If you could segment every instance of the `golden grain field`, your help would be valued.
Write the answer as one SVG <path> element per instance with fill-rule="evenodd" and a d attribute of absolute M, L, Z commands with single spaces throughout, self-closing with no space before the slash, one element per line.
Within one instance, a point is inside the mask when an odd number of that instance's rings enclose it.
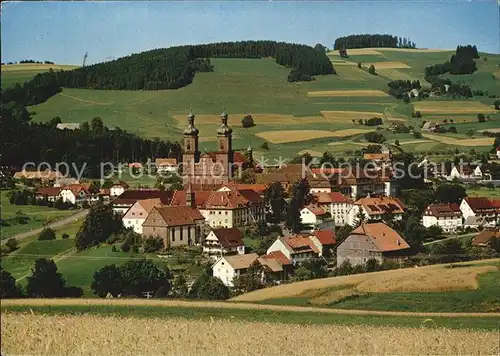
<path fill-rule="evenodd" d="M 363 63 L 363 66 L 368 67 L 372 65 L 378 70 L 379 69 L 396 69 L 411 68 L 411 67 L 404 63 L 400 61 L 386 61 L 384 62 L 379 62 Z"/>
<path fill-rule="evenodd" d="M 419 111 L 423 113 L 438 114 L 466 114 L 475 113 L 473 114 L 481 113 L 485 114 L 490 113 L 495 113 L 496 111 L 493 106 L 489 106 L 480 102 L 476 101 L 468 100 L 457 100 L 453 101 L 418 101 L 413 104 L 415 111 Z"/>
<path fill-rule="evenodd" d="M 199 355 L 296 355 L 367 354 L 371 355 L 394 354 L 436 354 L 445 355 L 468 354 L 494 354 L 498 351 L 497 332 L 458 330 L 439 328 L 410 328 L 370 326 L 303 325 L 248 322 L 233 320 L 192 320 L 81 315 L 77 316 L 57 316 L 5 313 L 1 319 L 2 352 L 7 354 L 68 355 Z"/>
<path fill-rule="evenodd" d="M 346 137 L 371 131 L 374 130 L 364 129 L 345 129 L 343 130 L 334 131 L 316 130 L 300 130 L 266 131 L 258 133 L 256 135 L 274 144 L 304 141 L 308 140 L 331 137 Z"/>
<path fill-rule="evenodd" d="M 383 118 L 384 114 L 381 112 L 377 112 L 355 111 L 345 111 L 337 110 L 335 111 L 320 111 L 323 117 L 329 120 L 334 121 L 339 121 L 343 122 L 361 119 L 367 119 L 373 117 L 379 117 Z"/>
<path fill-rule="evenodd" d="M 70 65 L 45 64 L 28 63 L 24 64 L 1 65 L 1 72 L 16 71 L 22 71 L 47 70 L 51 69 L 58 70 L 68 70 L 78 68 L 78 66 Z"/>
<path fill-rule="evenodd" d="M 380 90 L 375 90 L 367 89 L 365 90 L 334 90 L 314 91 L 310 91 L 307 93 L 309 97 L 381 97 L 388 96 L 388 94 Z"/>
<path fill-rule="evenodd" d="M 495 140 L 493 138 L 487 137 L 465 139 L 458 139 L 451 137 L 447 137 L 443 135 L 422 133 L 422 135 L 427 138 L 440 142 L 451 145 L 465 146 L 469 147 L 480 146 L 491 146 Z"/>
<path fill-rule="evenodd" d="M 420 292 L 447 291 L 461 289 L 477 289 L 477 275 L 499 269 L 494 266 L 475 266 L 456 268 L 447 268 L 443 265 L 432 266 L 385 271 L 363 274 L 319 279 L 282 285 L 275 287 L 259 290 L 238 296 L 232 299 L 234 301 L 251 302 L 288 297 L 298 296 L 303 294 L 335 287 L 346 287 L 342 289 L 349 289 L 353 288 L 357 291 L 365 293 L 396 292 Z"/>
<path fill-rule="evenodd" d="M 437 49 L 431 49 L 419 48 L 415 49 L 405 48 L 377 48 L 378 50 L 383 51 L 403 52 L 423 53 L 427 52 L 428 53 L 448 52 L 452 52 L 455 50 Z"/>
<path fill-rule="evenodd" d="M 324 118 L 320 116 L 297 117 L 292 115 L 274 114 L 251 114 L 256 125 L 263 124 L 298 124 L 320 122 L 324 122 Z M 220 116 L 216 114 L 200 114 L 195 116 L 195 125 L 209 124 L 220 125 Z M 231 114 L 228 121 L 230 125 L 236 126 L 241 124 L 241 119 L 248 114 Z M 173 115 L 174 119 L 178 122 L 178 125 L 182 127 L 186 125 L 187 119 L 187 113 L 182 115 Z"/>

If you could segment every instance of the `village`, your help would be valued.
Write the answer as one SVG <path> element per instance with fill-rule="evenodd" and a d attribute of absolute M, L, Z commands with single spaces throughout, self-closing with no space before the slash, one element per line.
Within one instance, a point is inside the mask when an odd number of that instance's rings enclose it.
<path fill-rule="evenodd" d="M 182 182 L 181 189 L 150 188 L 134 189 L 121 179 L 105 188 L 97 188 L 93 182 L 81 183 L 56 171 L 21 171 L 14 174 L 14 179 L 38 181 L 34 198 L 47 204 L 62 202 L 74 207 L 87 208 L 99 202 L 110 205 L 115 214 L 119 215 L 125 228 L 145 238 L 153 238 L 161 241 L 159 256 L 174 248 L 199 246 L 201 253 L 211 259 L 213 276 L 218 278 L 228 287 L 234 287 L 234 280 L 252 267 L 258 266 L 267 285 L 279 284 L 289 280 L 304 262 L 321 261 L 330 271 L 347 264 L 365 266 L 370 259 L 382 265 L 386 260 L 401 262 L 421 251 L 393 227 L 405 218 L 408 209 L 398 196 L 398 186 L 392 170 L 393 153 L 383 145 L 379 153 L 364 153 L 364 159 L 370 163 L 370 168 L 361 172 L 353 172 L 347 168 L 311 168 L 302 163 L 291 163 L 276 167 L 262 167 L 253 159 L 251 146 L 242 152 L 232 150 L 232 130 L 228 125 L 228 115 L 224 110 L 217 133 L 218 151 L 200 153 L 199 148 L 199 131 L 195 126 L 195 115 L 189 114 L 183 140 L 182 173 L 176 158 L 156 158 L 154 167 L 157 174 L 168 177 L 181 176 Z M 435 227 L 443 239 L 466 233 L 477 233 L 471 244 L 478 247 L 487 247 L 500 233 L 496 228 L 500 222 L 500 200 L 483 197 L 463 197 L 459 203 L 435 203 L 426 205 L 421 216 L 420 224 L 427 229 Z M 479 165 L 456 165 L 448 172 L 438 170 L 425 159 L 418 165 L 429 171 L 430 181 L 437 178 L 446 181 L 491 181 L 491 174 Z M 302 203 L 297 207 L 297 224 L 292 227 L 271 217 L 281 212 L 273 211 L 273 199 L 290 201 L 293 189 L 301 184 L 308 189 L 301 198 Z M 254 244 L 247 236 L 251 228 L 258 231 L 274 229 L 275 240 L 268 240 L 260 256 L 254 248 L 265 236 L 253 236 Z M 238 167 L 255 174 L 255 182 L 245 184 L 235 177 Z M 129 169 L 142 169 L 141 162 L 128 163 Z M 270 190 L 278 187 L 283 196 L 273 195 Z"/>

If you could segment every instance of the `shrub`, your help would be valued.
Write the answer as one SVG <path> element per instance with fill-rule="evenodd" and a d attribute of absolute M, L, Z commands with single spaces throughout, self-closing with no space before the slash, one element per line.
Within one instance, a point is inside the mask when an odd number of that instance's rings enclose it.
<path fill-rule="evenodd" d="M 18 242 L 17 239 L 13 238 L 9 238 L 6 243 L 6 247 L 8 248 L 9 252 L 13 252 L 13 251 L 17 250 L 18 246 Z"/>
<path fill-rule="evenodd" d="M 368 132 L 364 134 L 364 138 L 369 142 L 376 143 L 382 143 L 386 141 L 386 140 L 385 136 L 379 133 L 375 132 Z"/>
<path fill-rule="evenodd" d="M 500 110 L 500 100 L 496 100 L 495 99 L 494 106 L 496 110 Z"/>
<path fill-rule="evenodd" d="M 419 132 L 415 132 L 414 131 L 413 136 L 418 139 L 422 138 L 422 134 Z"/>
<path fill-rule="evenodd" d="M 395 140 L 395 144 L 396 146 L 400 146 L 400 144 L 399 140 Z"/>
<path fill-rule="evenodd" d="M 126 242 L 124 242 L 121 246 L 121 250 L 124 252 L 129 252 L 130 250 L 130 245 Z"/>
<path fill-rule="evenodd" d="M 415 111 L 415 117 L 417 118 L 421 118 L 422 116 L 421 112 L 419 111 Z"/>
<path fill-rule="evenodd" d="M 360 62 L 358 62 L 357 66 L 359 66 L 357 67 L 361 69 L 362 65 L 362 63 Z"/>
<path fill-rule="evenodd" d="M 372 65 L 370 65 L 368 72 L 373 75 L 377 74 L 376 73 L 375 67 L 372 63 Z"/>
<path fill-rule="evenodd" d="M 269 150 L 268 144 L 267 142 L 263 142 L 260 147 L 261 148 L 265 150 Z"/>
<path fill-rule="evenodd" d="M 44 228 L 46 229 L 43 229 L 38 237 L 38 240 L 42 241 L 43 240 L 52 240 L 56 239 L 55 231 L 53 229 L 49 228 Z"/>
<path fill-rule="evenodd" d="M 478 123 L 479 122 L 485 122 L 486 120 L 485 115 L 481 113 L 477 114 Z"/>
<path fill-rule="evenodd" d="M 69 234 L 65 233 L 62 235 L 62 239 L 68 239 L 70 237 Z"/>
<path fill-rule="evenodd" d="M 251 115 L 247 115 L 243 117 L 241 121 L 244 128 L 247 128 L 255 126 L 254 120 L 252 116 Z"/>

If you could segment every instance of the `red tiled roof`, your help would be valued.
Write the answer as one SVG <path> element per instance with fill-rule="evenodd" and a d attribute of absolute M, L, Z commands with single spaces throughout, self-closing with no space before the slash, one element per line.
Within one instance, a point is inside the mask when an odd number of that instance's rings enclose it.
<path fill-rule="evenodd" d="M 239 229 L 232 227 L 234 228 L 220 228 L 212 230 L 222 247 L 227 247 L 225 248 L 231 247 L 244 246 L 243 239 L 243 235 Z"/>
<path fill-rule="evenodd" d="M 47 195 L 48 196 L 58 196 L 62 188 L 58 187 L 47 187 L 45 188 L 38 188 L 36 191 L 36 195 L 40 195 L 43 196 Z"/>
<path fill-rule="evenodd" d="M 148 199 L 159 198 L 163 205 L 168 205 L 170 202 L 173 193 L 170 191 L 165 191 L 149 189 L 150 190 L 129 190 L 125 191 L 114 200 L 113 201 L 113 205 L 133 205 L 136 201 L 141 200 Z"/>
<path fill-rule="evenodd" d="M 282 265 L 291 265 L 292 263 L 292 261 L 285 256 L 281 251 L 273 251 L 265 255 L 261 256 L 262 258 L 269 259 L 275 259 L 279 261 Z"/>
<path fill-rule="evenodd" d="M 204 218 L 201 214 L 198 209 L 193 208 L 186 206 L 168 206 L 164 207 L 155 207 L 167 225 L 168 226 L 176 226 L 191 225 L 195 223 L 200 220 L 204 220 Z"/>
<path fill-rule="evenodd" d="M 240 164 L 245 163 L 247 160 L 246 156 L 240 152 L 236 151 L 234 151 L 233 154 L 233 163 Z"/>
<path fill-rule="evenodd" d="M 327 212 L 325 210 L 320 207 L 316 205 L 309 205 L 305 207 L 305 208 L 312 212 L 314 215 L 318 216 L 325 215 Z"/>
<path fill-rule="evenodd" d="M 312 193 L 313 197 L 317 203 L 321 204 L 332 203 L 347 203 L 351 202 L 350 200 L 341 193 L 339 192 L 319 192 L 317 193 Z"/>
<path fill-rule="evenodd" d="M 311 171 L 312 173 L 317 175 L 322 174 L 328 175 L 333 174 L 339 174 L 343 172 L 344 168 L 311 168 Z"/>
<path fill-rule="evenodd" d="M 258 204 L 263 202 L 263 200 L 261 197 L 255 190 L 251 189 L 240 189 L 236 191 L 238 192 L 251 203 L 254 204 Z"/>
<path fill-rule="evenodd" d="M 459 207 L 457 203 L 454 203 L 450 204 L 432 204 L 428 206 L 425 210 L 425 215 L 428 215 L 438 217 L 449 217 L 460 216 L 461 212 Z"/>
<path fill-rule="evenodd" d="M 121 186 L 125 189 L 128 189 L 129 187 L 129 186 L 125 181 L 119 180 L 118 182 L 113 184 L 112 186 Z"/>
<path fill-rule="evenodd" d="M 393 251 L 405 249 L 410 247 L 406 241 L 394 230 L 385 224 L 383 223 L 372 223 L 370 224 L 363 224 L 350 233 L 353 234 L 364 235 L 371 239 L 374 244 L 383 252 Z"/>
<path fill-rule="evenodd" d="M 170 166 L 175 166 L 177 163 L 177 159 L 175 158 L 156 158 L 155 160 L 155 164 L 158 166 L 163 166 L 161 165 Z"/>
<path fill-rule="evenodd" d="M 286 243 L 294 252 L 295 253 L 299 253 L 308 252 L 312 251 L 316 253 L 319 253 L 319 251 L 312 241 L 308 237 L 297 235 L 295 236 L 285 237 L 282 241 Z"/>
<path fill-rule="evenodd" d="M 472 243 L 472 245 L 478 246 L 482 246 L 487 244 L 491 242 L 494 238 L 499 238 L 500 240 L 500 231 L 495 231 L 487 230 L 481 232 L 473 238 Z"/>
<path fill-rule="evenodd" d="M 495 207 L 494 206 L 488 198 L 484 197 L 469 197 L 465 198 L 466 201 L 473 211 L 480 210 L 492 209 Z"/>
<path fill-rule="evenodd" d="M 206 207 L 206 203 L 208 199 L 212 193 L 212 191 L 193 191 L 194 193 L 196 207 L 204 209 Z M 187 205 L 186 198 L 186 191 L 175 191 L 173 194 L 170 205 L 175 206 L 183 206 Z"/>
<path fill-rule="evenodd" d="M 316 236 L 322 245 L 332 245 L 336 244 L 335 233 L 333 229 L 327 229 L 323 230 L 317 230 L 313 232 L 313 235 Z"/>
<path fill-rule="evenodd" d="M 362 198 L 355 202 L 356 205 L 362 205 L 365 209 L 370 215 L 380 215 L 386 213 L 396 213 L 400 214 L 404 212 L 405 206 L 400 200 L 396 198 L 383 196 L 374 198 L 368 197 Z"/>

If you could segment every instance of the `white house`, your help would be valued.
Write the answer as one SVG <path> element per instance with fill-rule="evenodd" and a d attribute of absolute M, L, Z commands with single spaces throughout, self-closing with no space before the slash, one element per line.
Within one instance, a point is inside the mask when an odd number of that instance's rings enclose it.
<path fill-rule="evenodd" d="M 467 197 L 462 200 L 460 205 L 460 209 L 465 220 L 471 217 L 482 217 L 489 221 L 493 221 L 497 220 L 500 215 L 500 200 L 494 200 L 484 197 Z"/>
<path fill-rule="evenodd" d="M 90 183 L 85 183 L 81 184 L 74 184 L 63 187 L 61 189 L 59 196 L 64 202 L 69 202 L 74 205 L 81 204 L 86 201 L 86 202 L 91 203 L 99 200 L 100 190 L 96 188 Z"/>
<path fill-rule="evenodd" d="M 371 198 L 369 195 L 368 197 L 360 199 L 354 203 L 348 214 L 348 225 L 354 225 L 357 221 L 357 217 L 360 210 L 362 210 L 365 217 L 364 221 L 371 222 L 381 221 L 385 215 L 390 214 L 394 220 L 401 220 L 404 213 L 405 207 L 399 199 L 385 196 Z"/>
<path fill-rule="evenodd" d="M 312 239 L 307 235 L 291 235 L 293 236 L 280 237 L 268 248 L 267 253 L 268 254 L 279 251 L 288 259 L 294 263 L 294 264 L 300 262 L 313 258 L 317 258 L 321 255 L 321 251 Z"/>
<path fill-rule="evenodd" d="M 498 159 L 500 159 L 500 147 L 499 145 L 496 149 L 496 154 Z"/>
<path fill-rule="evenodd" d="M 129 186 L 126 182 L 120 181 L 118 183 L 114 183 L 110 188 L 110 195 L 111 197 L 115 197 L 119 196 L 129 188 Z"/>
<path fill-rule="evenodd" d="M 177 171 L 177 159 L 175 158 L 157 158 L 155 161 L 156 168 L 158 173 L 161 174 L 176 173 Z"/>
<path fill-rule="evenodd" d="M 321 223 L 329 217 L 329 213 L 322 208 L 316 205 L 307 205 L 300 211 L 302 224 L 307 225 L 316 225 Z"/>
<path fill-rule="evenodd" d="M 251 266 L 255 263 L 258 263 L 259 256 L 255 253 L 247 254 L 227 256 L 222 257 L 215 262 L 212 267 L 213 272 L 213 276 L 219 278 L 226 286 L 230 287 L 234 287 L 233 279 L 243 273 Z"/>
<path fill-rule="evenodd" d="M 426 207 L 423 214 L 422 221 L 423 225 L 427 228 L 433 226 L 437 226 L 441 227 L 444 232 L 455 232 L 459 228 L 463 227 L 462 214 L 460 208 L 458 204 L 452 203 L 454 204 L 432 204 Z"/>
<path fill-rule="evenodd" d="M 239 254 L 241 255 L 245 253 L 245 246 L 243 240 L 243 234 L 239 229 L 232 227 L 234 228 L 223 228 L 213 229 L 208 235 L 203 242 L 203 252 L 216 258 L 228 254 Z"/>
<path fill-rule="evenodd" d="M 128 210 L 125 214 L 122 219 L 123 225 L 127 228 L 132 228 L 136 233 L 141 234 L 143 233 L 143 224 L 149 214 L 154 207 L 161 207 L 162 205 L 161 200 L 158 198 L 151 199 L 137 200 Z"/>
<path fill-rule="evenodd" d="M 335 223 L 335 226 L 343 226 L 347 224 L 348 214 L 354 203 L 340 192 L 334 192 L 326 193 L 320 192 L 322 193 L 314 193 L 313 198 L 316 204 L 328 212 L 329 212 Z"/>
<path fill-rule="evenodd" d="M 454 165 L 447 180 L 460 179 L 469 179 L 480 180 L 486 176 L 481 168 L 481 165 L 467 164 L 461 165 Z"/>

